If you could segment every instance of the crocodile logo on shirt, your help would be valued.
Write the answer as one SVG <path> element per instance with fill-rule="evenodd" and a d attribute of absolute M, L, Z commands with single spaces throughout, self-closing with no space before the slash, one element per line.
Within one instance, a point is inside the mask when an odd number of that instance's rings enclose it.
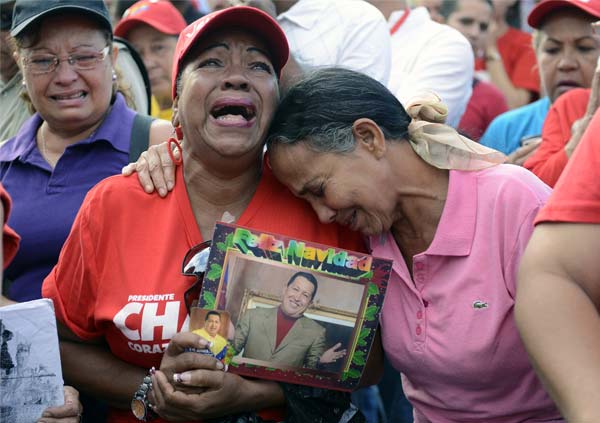
<path fill-rule="evenodd" d="M 479 300 L 473 302 L 472 307 L 477 310 L 480 309 L 484 309 L 489 307 L 489 304 L 486 302 Z"/>

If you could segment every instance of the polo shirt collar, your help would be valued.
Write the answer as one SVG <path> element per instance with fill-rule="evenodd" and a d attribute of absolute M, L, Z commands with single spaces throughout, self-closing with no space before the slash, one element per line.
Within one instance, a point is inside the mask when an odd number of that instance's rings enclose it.
<path fill-rule="evenodd" d="M 280 24 L 283 20 L 287 20 L 303 28 L 308 30 L 312 28 L 322 16 L 321 12 L 325 10 L 328 2 L 321 0 L 300 0 L 287 11 L 279 15 L 277 19 Z"/>
<path fill-rule="evenodd" d="M 446 203 L 432 243 L 424 254 L 430 255 L 451 256 L 466 256 L 470 254 L 476 226 L 477 208 L 477 172 L 450 170 L 449 175 L 449 184 Z"/>
<path fill-rule="evenodd" d="M 89 137 L 76 144 L 90 144 L 97 141 L 105 141 L 111 144 L 117 150 L 128 154 L 130 138 L 118 136 L 118 131 L 122 129 L 120 121 L 126 112 L 127 106 L 123 97 L 120 93 L 117 93 L 116 98 L 107 116 L 95 132 Z M 5 143 L 0 150 L 0 161 L 12 161 L 18 158 L 26 160 L 36 147 L 36 133 L 39 127 L 42 123 L 42 119 L 38 113 L 36 113 L 25 121 L 21 128 L 15 137 Z"/>
<path fill-rule="evenodd" d="M 81 141 L 81 143 L 91 143 L 102 140 L 109 142 L 116 150 L 125 153 L 129 153 L 130 141 L 130 137 L 125 137 L 119 136 L 118 132 L 123 130 L 122 119 L 126 115 L 128 108 L 124 98 L 120 93 L 116 93 L 116 98 L 107 116 L 95 132 L 90 137 L 85 140 Z"/>

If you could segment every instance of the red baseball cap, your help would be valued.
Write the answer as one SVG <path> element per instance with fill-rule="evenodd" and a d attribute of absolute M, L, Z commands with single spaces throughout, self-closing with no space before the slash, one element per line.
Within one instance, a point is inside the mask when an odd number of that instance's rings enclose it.
<path fill-rule="evenodd" d="M 174 35 L 178 35 L 186 26 L 185 20 L 179 11 L 173 5 L 170 1 L 164 0 L 143 0 L 137 2 L 125 11 L 122 19 L 114 29 L 114 34 L 119 37 L 126 38 L 128 32 L 136 26 L 140 24 L 146 24 L 165 34 Z"/>
<path fill-rule="evenodd" d="M 174 99 L 176 95 L 176 81 L 181 69 L 180 68 L 186 56 L 195 44 L 204 37 L 218 30 L 235 28 L 244 29 L 262 39 L 268 45 L 271 61 L 279 78 L 283 67 L 289 58 L 289 48 L 286 36 L 277 22 L 266 13 L 256 8 L 244 6 L 235 6 L 211 13 L 197 20 L 188 26 L 181 32 L 176 46 L 173 64 L 172 79 L 172 94 Z"/>
<path fill-rule="evenodd" d="M 581 10 L 595 17 L 600 18 L 600 0 L 543 0 L 533 8 L 528 16 L 528 23 L 531 27 L 539 29 L 543 22 L 546 16 L 552 12 L 569 8 L 573 8 Z"/>

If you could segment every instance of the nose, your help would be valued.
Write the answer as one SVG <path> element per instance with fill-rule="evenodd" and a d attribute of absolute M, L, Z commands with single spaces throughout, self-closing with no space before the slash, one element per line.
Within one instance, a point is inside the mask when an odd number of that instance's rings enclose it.
<path fill-rule="evenodd" d="M 577 53 L 570 49 L 566 49 L 561 55 L 558 64 L 558 69 L 562 71 L 567 71 L 575 69 L 578 67 Z"/>
<path fill-rule="evenodd" d="M 472 40 L 476 40 L 479 36 L 480 34 L 480 30 L 479 26 L 477 22 L 475 22 L 466 29 L 467 34 Z"/>
<path fill-rule="evenodd" d="M 74 67 L 69 64 L 67 60 L 61 60 L 54 72 L 54 82 L 61 84 L 68 84 L 74 81 L 78 78 L 78 74 Z"/>
<path fill-rule="evenodd" d="M 222 83 L 222 89 L 226 90 L 230 90 L 230 89 L 247 91 L 249 88 L 249 81 L 243 70 L 241 66 L 233 65 L 230 69 L 225 76 Z"/>
<path fill-rule="evenodd" d="M 321 223 L 325 224 L 334 222 L 337 212 L 334 210 L 328 207 L 320 201 L 313 199 L 309 201 L 313 209 L 317 215 Z"/>

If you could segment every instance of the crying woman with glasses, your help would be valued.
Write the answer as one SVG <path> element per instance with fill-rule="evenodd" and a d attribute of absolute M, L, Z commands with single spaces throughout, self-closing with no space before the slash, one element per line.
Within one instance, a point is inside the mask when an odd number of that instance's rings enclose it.
<path fill-rule="evenodd" d="M 130 149 L 137 121 L 146 131 L 139 139 L 145 146 L 166 139 L 172 130 L 170 122 L 143 120 L 127 105 L 115 67 L 118 49 L 113 45 L 112 27 L 107 9 L 102 0 L 68 1 L 17 0 L 15 4 L 10 31 L 15 49 L 15 58 L 22 72 L 26 97 L 35 114 L 24 122 L 18 133 L 0 148 L 0 180 L 14 201 L 9 223 L 22 238 L 21 248 L 5 273 L 7 280 L 3 285 L 3 294 L 18 302 L 40 298 L 42 281 L 58 260 L 59 253 L 87 191 L 104 178 L 119 173 L 121 167 L 130 161 Z"/>

